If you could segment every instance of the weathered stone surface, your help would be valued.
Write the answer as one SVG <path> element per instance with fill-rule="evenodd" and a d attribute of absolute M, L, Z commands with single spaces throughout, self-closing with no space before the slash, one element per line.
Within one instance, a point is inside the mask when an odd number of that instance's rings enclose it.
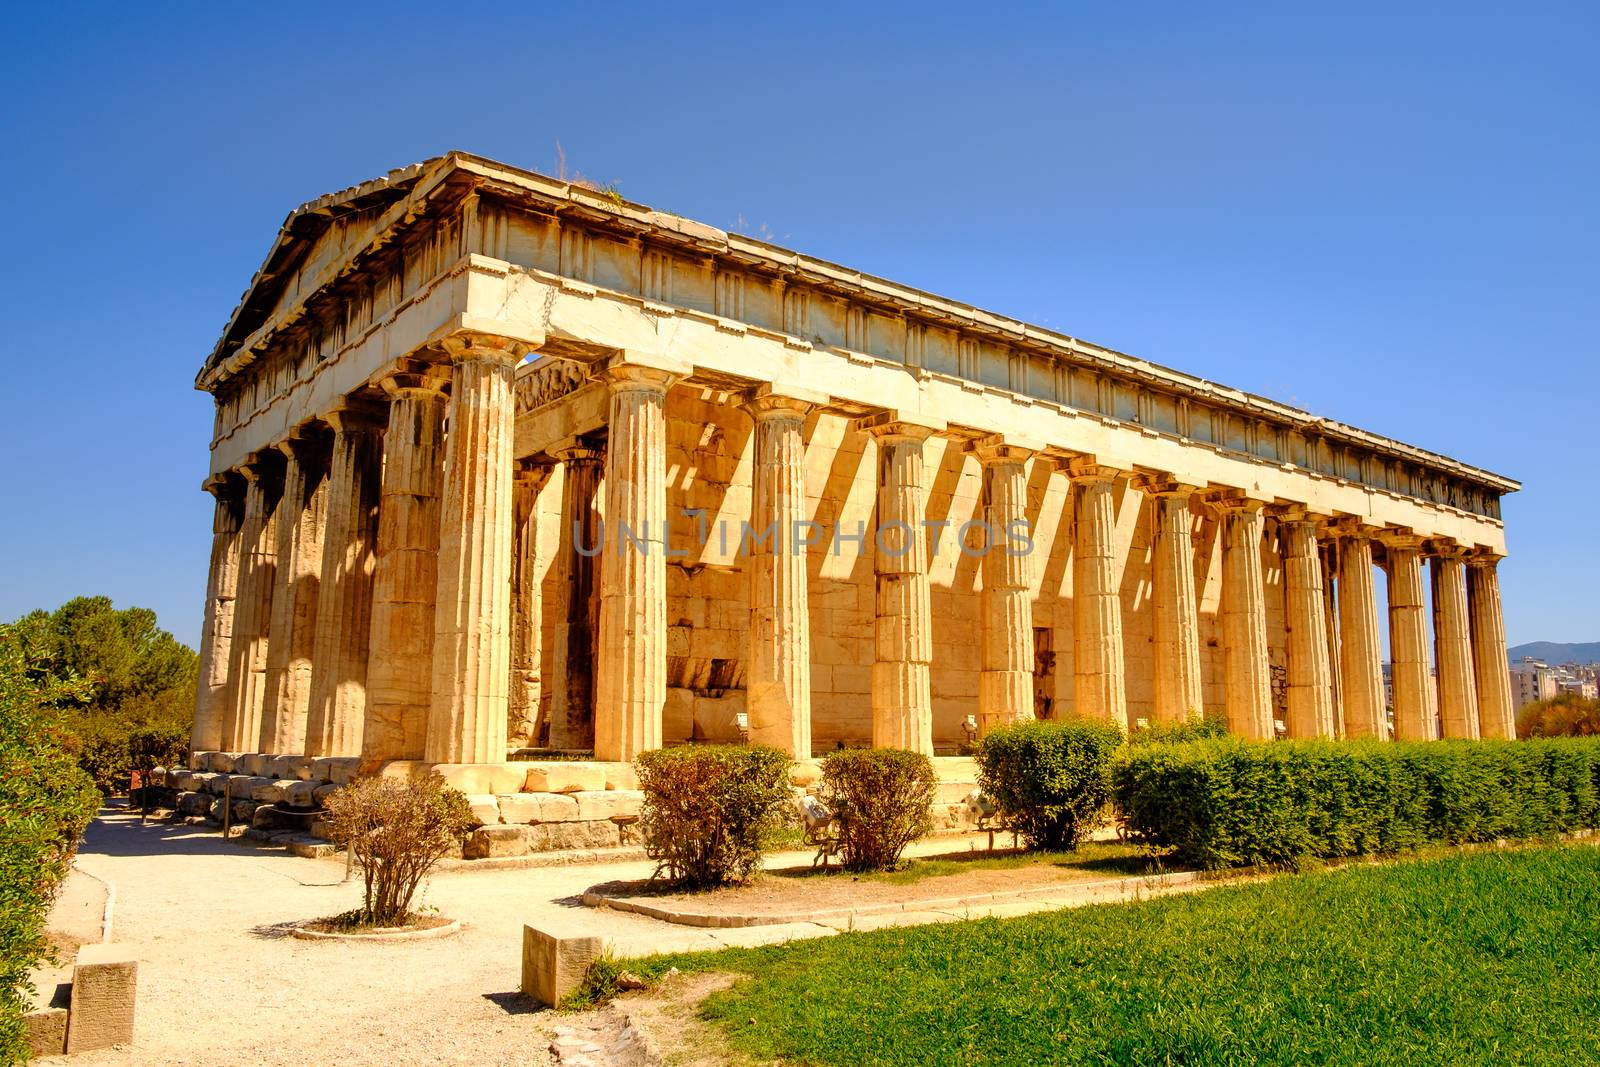
<path fill-rule="evenodd" d="M 327 798 L 340 788 L 338 784 L 330 782 L 315 783 L 313 791 L 313 801 L 320 806 L 325 802 Z"/>
<path fill-rule="evenodd" d="M 421 760 L 392 760 L 381 765 L 376 773 L 380 776 L 386 778 L 402 780 L 408 780 L 429 774 L 431 770 L 430 765 Z"/>
<path fill-rule="evenodd" d="M 303 858 L 315 859 L 332 857 L 338 853 L 339 849 L 333 844 L 324 840 L 291 840 L 286 843 L 286 849 L 290 854 Z"/>
<path fill-rule="evenodd" d="M 581 982 L 590 965 L 600 956 L 604 948 L 603 939 L 593 936 L 572 936 L 550 932 L 529 925 L 524 928 L 520 990 L 539 1003 L 554 1007 Z"/>
<path fill-rule="evenodd" d="M 607 776 L 605 765 L 573 761 L 553 762 L 518 764 L 526 768 L 520 788 L 527 792 L 547 792 L 562 793 L 583 790 L 602 790 L 606 788 Z"/>
<path fill-rule="evenodd" d="M 463 846 L 463 857 L 467 859 L 478 859 L 527 855 L 530 850 L 528 827 L 519 825 L 486 825 L 472 832 Z"/>
<path fill-rule="evenodd" d="M 578 819 L 578 803 L 572 795 L 556 793 L 522 793 L 502 795 L 496 798 L 503 822 L 524 824 L 574 821 Z"/>
<path fill-rule="evenodd" d="M 791 785 L 803 787 L 812 785 L 820 781 L 822 774 L 822 768 L 820 762 L 807 760 L 797 762 L 791 766 L 789 773 L 789 780 Z"/>
<path fill-rule="evenodd" d="M 69 1018 L 67 1008 L 44 1008 L 27 1013 L 24 1017 L 27 1047 L 31 1058 L 63 1055 L 66 1049 Z"/>
<path fill-rule="evenodd" d="M 292 783 L 281 779 L 269 779 L 264 784 L 256 786 L 250 791 L 250 798 L 260 803 L 269 804 L 288 803 L 289 789 Z"/>
<path fill-rule="evenodd" d="M 433 766 L 432 770 L 443 778 L 447 785 L 468 794 L 496 794 L 513 792 L 520 788 L 526 776 L 522 763 L 484 763 L 480 764 L 440 764 Z"/>
<path fill-rule="evenodd" d="M 620 790 L 636 790 L 638 786 L 638 780 L 636 771 L 631 763 L 612 762 L 604 765 L 606 781 L 605 788 Z"/>
<path fill-rule="evenodd" d="M 305 779 L 311 776 L 313 760 L 303 755 L 277 755 L 270 760 L 264 773 L 282 779 Z"/>
<path fill-rule="evenodd" d="M 320 783 L 298 779 L 286 782 L 283 792 L 283 802 L 295 807 L 310 807 L 316 805 L 316 790 Z"/>
<path fill-rule="evenodd" d="M 271 753 L 251 752 L 239 756 L 235 763 L 235 770 L 239 773 L 250 776 L 266 776 L 271 762 L 274 758 Z"/>
<path fill-rule="evenodd" d="M 638 817 L 643 801 L 643 793 L 635 790 L 607 790 L 603 791 L 579 791 L 572 794 L 577 806 L 577 817 L 579 821 Z"/>
<path fill-rule="evenodd" d="M 74 1054 L 133 1042 L 138 963 L 131 947 L 118 944 L 96 944 L 80 946 L 73 972 L 71 1003 L 66 1043 L 67 1053 Z"/>
<path fill-rule="evenodd" d="M 620 846 L 621 840 L 618 825 L 608 819 L 596 821 L 543 823 L 528 827 L 528 842 L 531 851 L 546 851 L 611 847 Z"/>
<path fill-rule="evenodd" d="M 234 772 L 240 753 L 218 752 L 206 753 L 204 770 L 212 772 L 229 773 Z"/>
<path fill-rule="evenodd" d="M 178 799 L 177 812 L 186 815 L 208 815 L 212 806 L 212 799 L 208 794 L 196 792 L 187 792 L 180 794 Z"/>
<path fill-rule="evenodd" d="M 503 820 L 494 794 L 468 794 L 467 799 L 472 811 L 473 815 L 481 825 L 497 825 Z"/>

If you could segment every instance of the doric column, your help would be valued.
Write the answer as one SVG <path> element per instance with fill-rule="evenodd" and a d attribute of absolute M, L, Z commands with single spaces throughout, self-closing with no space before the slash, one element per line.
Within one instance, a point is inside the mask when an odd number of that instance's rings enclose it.
<path fill-rule="evenodd" d="M 549 746 L 559 749 L 593 749 L 595 742 L 594 694 L 595 662 L 598 629 L 597 572 L 602 534 L 597 500 L 600 489 L 605 451 L 596 441 L 581 439 L 551 453 L 563 466 L 561 525 L 555 565 L 557 606 L 550 661 Z"/>
<path fill-rule="evenodd" d="M 981 656 L 978 720 L 981 734 L 994 727 L 1034 718 L 1034 650 L 1030 558 L 1024 551 L 1012 547 L 1010 534 L 1015 530 L 1028 534 L 1026 461 L 1037 451 L 1002 435 L 993 435 L 974 442 L 971 449 L 983 467 L 984 520 L 988 529 L 989 542 L 983 559 Z"/>
<path fill-rule="evenodd" d="M 1287 508 L 1279 517 L 1280 546 L 1285 578 L 1285 602 L 1288 645 L 1287 733 L 1292 738 L 1330 738 L 1334 736 L 1332 685 L 1322 567 L 1316 535 L 1316 522 L 1300 508 Z"/>
<path fill-rule="evenodd" d="M 538 721 L 542 692 L 542 615 L 539 576 L 538 501 L 540 491 L 550 476 L 552 468 L 547 464 L 522 463 L 514 470 L 513 493 L 513 530 L 511 626 L 511 670 L 509 682 L 509 735 L 538 744 Z"/>
<path fill-rule="evenodd" d="M 747 400 L 746 407 L 754 422 L 754 458 L 750 525 L 755 534 L 746 544 L 749 585 L 750 624 L 746 690 L 750 742 L 771 745 L 802 759 L 811 757 L 810 644 L 806 549 L 798 543 L 797 525 L 806 521 L 803 424 L 815 398 L 789 395 L 764 385 Z"/>
<path fill-rule="evenodd" d="M 454 335 L 442 344 L 453 362 L 443 497 L 440 514 L 438 581 L 435 608 L 433 683 L 425 752 L 428 762 L 458 764 L 501 762 L 506 760 L 509 702 L 514 407 L 511 388 L 517 364 L 528 350 L 524 344 L 489 335 Z"/>
<path fill-rule="evenodd" d="M 1263 531 L 1261 502 L 1235 495 L 1216 497 L 1213 502 L 1221 518 L 1223 549 L 1223 582 L 1222 601 L 1227 712 L 1230 732 L 1250 739 L 1271 739 L 1275 736 L 1261 551 Z"/>
<path fill-rule="evenodd" d="M 431 697 L 440 499 L 442 493 L 445 403 L 443 369 L 435 367 L 425 374 L 401 374 L 382 382 L 391 404 L 384 438 L 381 488 L 374 570 L 366 691 L 367 701 L 362 737 L 363 767 L 369 770 L 388 760 L 423 758 Z"/>
<path fill-rule="evenodd" d="M 1386 739 L 1388 734 L 1382 670 L 1378 615 L 1370 538 L 1358 527 L 1345 527 L 1337 543 L 1339 558 L 1339 619 L 1344 736 Z"/>
<path fill-rule="evenodd" d="M 204 488 L 214 495 L 213 539 L 199 652 L 196 710 L 190 741 L 191 752 L 220 750 L 224 744 L 223 731 L 228 695 L 229 661 L 239 574 L 241 527 L 243 516 L 243 484 L 236 475 L 223 474 L 208 478 Z"/>
<path fill-rule="evenodd" d="M 1115 561 L 1115 515 L 1114 480 L 1120 472 L 1114 468 L 1097 464 L 1091 456 L 1069 461 L 1068 468 L 1073 487 L 1074 509 L 1074 580 L 1073 584 L 1076 712 L 1081 715 L 1108 720 L 1122 727 L 1128 726 L 1124 680 L 1125 665 L 1120 592 Z"/>
<path fill-rule="evenodd" d="M 1344 594 L 1339 578 L 1339 554 L 1336 540 L 1325 537 L 1319 542 L 1319 557 L 1321 562 L 1324 594 L 1324 628 L 1327 638 L 1334 737 L 1341 738 L 1346 736 L 1344 721 L 1341 641 L 1339 621 L 1339 599 Z"/>
<path fill-rule="evenodd" d="M 327 417 L 335 432 L 328 475 L 327 503 L 315 632 L 315 640 L 305 753 L 310 756 L 359 756 L 366 706 L 372 596 L 381 484 L 382 419 L 377 411 L 347 405 Z"/>
<path fill-rule="evenodd" d="M 326 508 L 327 442 L 319 436 L 287 440 L 278 446 L 286 458 L 283 496 L 278 509 L 276 556 L 266 674 L 266 692 L 260 736 L 260 751 L 282 754 L 303 754 L 308 716 Z"/>
<path fill-rule="evenodd" d="M 1497 572 L 1498 556 L 1481 553 L 1472 557 L 1468 564 L 1468 597 L 1471 620 L 1471 636 L 1479 714 L 1479 734 L 1485 738 L 1511 739 L 1516 736 L 1515 708 L 1511 695 L 1501 601 Z"/>
<path fill-rule="evenodd" d="M 1405 533 L 1389 533 L 1380 536 L 1386 547 L 1389 597 L 1392 681 L 1396 740 L 1431 740 L 1435 738 L 1436 706 L 1429 661 L 1421 566 L 1421 538 Z"/>
<path fill-rule="evenodd" d="M 1440 718 L 1444 736 L 1448 738 L 1477 738 L 1479 734 L 1479 714 L 1468 615 L 1463 549 L 1451 542 L 1433 542 L 1430 569 L 1432 586 Z"/>
<path fill-rule="evenodd" d="M 244 510 L 241 522 L 239 589 L 234 611 L 234 636 L 230 651 L 228 683 L 229 699 L 225 704 L 223 743 L 228 751 L 244 752 L 258 751 L 266 688 L 266 670 L 277 545 L 276 514 L 283 489 L 283 456 L 273 448 L 254 455 L 253 459 L 239 469 L 246 482 Z"/>
<path fill-rule="evenodd" d="M 875 584 L 875 658 L 872 670 L 873 745 L 933 754 L 931 679 L 932 638 L 928 548 L 925 533 L 924 443 L 937 427 L 900 418 L 892 411 L 862 419 L 858 425 L 875 439 L 878 449 L 878 484 L 874 560 Z"/>
<path fill-rule="evenodd" d="M 1135 485 L 1152 499 L 1155 520 L 1153 544 L 1154 714 L 1157 721 L 1174 722 L 1203 716 L 1203 702 L 1197 598 L 1194 573 L 1191 499 L 1195 487 L 1160 477 L 1143 477 Z"/>
<path fill-rule="evenodd" d="M 667 612 L 666 567 L 666 399 L 669 388 L 687 370 L 663 360 L 646 362 L 631 353 L 612 358 L 605 369 L 609 382 L 609 432 L 605 468 L 605 519 L 600 571 L 599 651 L 595 691 L 595 755 L 598 760 L 631 760 L 640 752 L 660 748 L 666 689 Z"/>

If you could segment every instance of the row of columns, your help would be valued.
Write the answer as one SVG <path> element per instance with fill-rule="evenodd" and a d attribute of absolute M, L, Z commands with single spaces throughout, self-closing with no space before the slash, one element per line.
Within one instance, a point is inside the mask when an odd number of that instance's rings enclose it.
<path fill-rule="evenodd" d="M 211 483 L 217 502 L 194 747 L 361 756 L 368 765 L 405 758 L 444 764 L 504 760 L 510 716 L 531 719 L 540 670 L 536 498 L 549 470 L 519 467 L 514 458 L 512 381 L 521 346 L 471 334 L 445 343 L 447 360 L 384 380 L 385 405 L 348 403 L 326 417 L 327 430 L 298 436 Z M 555 571 L 562 598 L 551 649 L 558 684 L 549 693 L 550 744 L 623 761 L 659 745 L 667 685 L 666 394 L 685 369 L 622 354 L 600 367 L 610 390 L 607 440 L 571 440 L 552 457 L 564 465 L 562 527 L 601 553 L 560 552 Z M 1154 499 L 1153 579 L 1155 718 L 1170 722 L 1198 714 L 1204 703 L 1192 532 L 1197 504 L 1212 508 L 1221 522 L 1224 670 L 1230 729 L 1248 738 L 1274 736 L 1262 555 L 1265 504 L 1233 491 L 1201 492 L 1165 476 L 1138 475 L 1131 484 Z M 750 616 L 746 701 L 751 739 L 805 755 L 811 750 L 809 619 L 805 555 L 793 543 L 806 519 L 803 424 L 817 397 L 767 385 L 744 398 L 755 431 L 751 528 L 772 533 L 747 545 Z M 1385 735 L 1371 531 L 1277 508 L 1288 643 L 1288 731 L 1293 737 Z M 1437 698 L 1446 736 L 1512 736 L 1495 561 L 1430 543 L 1438 690 L 1429 677 L 1419 538 L 1386 533 L 1397 737 L 1431 738 Z M 874 744 L 932 753 L 932 631 L 923 447 L 939 427 L 889 412 L 858 422 L 878 446 L 872 737 Z M 1116 559 L 1115 485 L 1125 472 L 1079 456 L 1062 462 L 1072 484 L 1074 681 L 1077 713 L 1127 722 L 1122 606 Z M 983 563 L 979 729 L 1032 717 L 1034 656 L 1028 557 L 992 545 Z M 996 434 L 970 445 L 983 470 L 983 512 L 991 532 L 1026 524 L 1027 464 L 1038 448 Z M 602 483 L 608 534 L 600 537 L 596 497 Z"/>

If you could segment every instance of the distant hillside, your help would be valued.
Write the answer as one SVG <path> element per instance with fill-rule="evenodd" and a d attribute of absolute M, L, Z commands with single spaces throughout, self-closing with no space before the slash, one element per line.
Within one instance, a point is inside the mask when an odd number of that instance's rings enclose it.
<path fill-rule="evenodd" d="M 1552 664 L 1571 663 L 1591 663 L 1600 662 L 1600 642 L 1576 643 L 1560 643 L 1539 641 L 1523 644 L 1508 649 L 1508 657 L 1514 662 L 1524 657 L 1533 657 Z"/>

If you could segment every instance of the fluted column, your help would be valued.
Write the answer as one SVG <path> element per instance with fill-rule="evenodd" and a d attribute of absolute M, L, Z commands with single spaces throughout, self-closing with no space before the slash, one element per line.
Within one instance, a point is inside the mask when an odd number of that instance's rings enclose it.
<path fill-rule="evenodd" d="M 239 573 L 241 530 L 243 516 L 242 483 L 235 475 L 225 474 L 209 478 L 204 487 L 215 496 L 212 545 L 200 644 L 195 717 L 191 732 L 190 747 L 194 752 L 219 750 L 224 744 L 223 731 L 228 695 L 229 662 Z"/>
<path fill-rule="evenodd" d="M 1291 738 L 1330 738 L 1334 736 L 1331 672 L 1322 567 L 1318 547 L 1315 522 L 1300 509 L 1288 509 L 1279 518 L 1280 545 L 1285 578 L 1285 602 L 1288 645 L 1287 733 Z"/>
<path fill-rule="evenodd" d="M 444 489 L 440 514 L 438 587 L 435 608 L 433 680 L 426 748 L 428 762 L 460 764 L 503 762 L 507 755 L 509 700 L 514 408 L 511 389 L 516 366 L 527 350 L 524 345 L 495 337 L 476 334 L 452 337 L 443 344 L 453 363 Z"/>
<path fill-rule="evenodd" d="M 1115 514 L 1114 481 L 1119 472 L 1115 468 L 1099 465 L 1089 458 L 1070 460 L 1068 467 L 1074 489 L 1074 580 L 1073 584 L 1076 710 L 1081 715 L 1108 720 L 1120 726 L 1128 727 L 1124 679 L 1125 664 L 1121 597 L 1115 562 Z"/>
<path fill-rule="evenodd" d="M 932 640 L 928 549 L 925 534 L 924 443 L 936 430 L 931 426 L 898 419 L 891 411 L 862 420 L 859 425 L 876 440 L 879 456 L 874 560 L 875 582 L 875 658 L 872 670 L 873 745 L 933 754 L 931 678 Z"/>
<path fill-rule="evenodd" d="M 1030 556 L 1010 543 L 1012 530 L 1028 533 L 1026 463 L 1034 451 L 996 434 L 973 443 L 972 449 L 983 467 L 984 520 L 988 527 L 989 543 L 983 559 L 981 658 L 978 722 L 982 734 L 996 726 L 1034 719 L 1034 648 Z"/>
<path fill-rule="evenodd" d="M 1386 739 L 1388 734 L 1381 664 L 1381 651 L 1371 544 L 1371 539 L 1357 529 L 1349 529 L 1338 539 L 1339 567 L 1339 618 L 1344 736 Z"/>
<path fill-rule="evenodd" d="M 604 450 L 594 441 L 580 440 L 552 453 L 563 465 L 561 526 L 555 562 L 557 606 L 550 661 L 549 746 L 560 749 L 593 749 L 595 741 L 594 688 L 598 627 L 597 574 L 602 533 L 597 502 L 602 480 Z"/>
<path fill-rule="evenodd" d="M 345 407 L 327 416 L 335 431 L 329 468 L 325 523 L 305 754 L 312 756 L 355 756 L 360 754 L 366 702 L 373 583 L 381 484 L 381 419 L 368 408 Z"/>
<path fill-rule="evenodd" d="M 382 476 L 374 569 L 365 713 L 361 748 L 363 767 L 369 770 L 388 760 L 423 758 L 431 698 L 440 506 L 443 477 L 445 398 L 442 368 L 423 374 L 408 373 L 389 378 L 382 384 L 390 399 L 388 426 L 383 438 Z"/>
<path fill-rule="evenodd" d="M 286 458 L 284 492 L 278 510 L 276 555 L 266 676 L 266 692 L 260 736 L 260 751 L 282 754 L 303 754 L 308 717 L 317 607 L 320 591 L 322 543 L 326 514 L 327 441 L 320 436 L 288 440 L 278 446 Z"/>
<path fill-rule="evenodd" d="M 1430 567 L 1432 585 L 1440 719 L 1444 735 L 1448 738 L 1477 738 L 1479 734 L 1479 715 L 1467 605 L 1464 551 L 1452 543 L 1435 542 Z"/>
<path fill-rule="evenodd" d="M 230 752 L 258 752 L 266 689 L 266 671 L 277 548 L 276 515 L 283 489 L 283 464 L 281 454 L 271 448 L 256 455 L 239 469 L 246 482 L 244 510 L 241 522 L 239 591 L 234 610 L 234 638 L 230 649 L 228 699 L 224 706 L 223 743 Z"/>
<path fill-rule="evenodd" d="M 538 744 L 538 721 L 542 692 L 542 614 L 539 577 L 538 498 L 552 470 L 550 465 L 526 463 L 515 469 L 513 487 L 513 531 L 511 627 L 511 670 L 509 682 L 509 735 Z"/>
<path fill-rule="evenodd" d="M 1214 503 L 1221 517 L 1223 547 L 1223 590 L 1222 594 L 1227 712 L 1230 732 L 1251 739 L 1272 739 L 1275 735 L 1266 626 L 1266 614 L 1261 550 L 1263 531 L 1261 502 L 1237 496 L 1217 498 Z"/>
<path fill-rule="evenodd" d="M 1471 620 L 1471 635 L 1478 703 L 1480 737 L 1510 739 L 1516 736 L 1515 706 L 1511 694 L 1501 600 L 1497 571 L 1498 558 L 1489 554 L 1478 554 L 1468 562 L 1468 597 Z"/>
<path fill-rule="evenodd" d="M 754 422 L 754 459 L 750 526 L 757 534 L 749 540 L 745 565 L 749 575 L 750 627 L 746 690 L 750 742 L 774 746 L 803 760 L 811 756 L 810 630 L 806 549 L 798 544 L 797 525 L 806 520 L 803 424 L 812 404 L 805 398 L 783 395 L 763 386 L 745 404 Z"/>
<path fill-rule="evenodd" d="M 1343 596 L 1343 589 L 1339 577 L 1339 552 L 1336 540 L 1325 538 L 1319 542 L 1319 557 L 1321 561 L 1323 586 L 1324 630 L 1327 636 L 1327 650 L 1330 667 L 1330 684 L 1333 721 L 1333 736 L 1340 739 L 1346 736 L 1344 717 L 1341 640 L 1339 621 L 1339 598 Z"/>
<path fill-rule="evenodd" d="M 1436 706 L 1429 661 L 1421 566 L 1421 539 L 1405 533 L 1393 533 L 1381 536 L 1386 547 L 1388 578 L 1392 677 L 1396 740 L 1433 740 L 1436 736 Z"/>
<path fill-rule="evenodd" d="M 1194 487 L 1163 478 L 1146 478 L 1139 481 L 1138 488 L 1152 498 L 1155 520 L 1152 567 L 1154 639 L 1154 716 L 1160 722 L 1174 722 L 1203 716 L 1203 699 L 1197 598 L 1194 573 L 1191 500 Z"/>
<path fill-rule="evenodd" d="M 600 760 L 631 760 L 640 752 L 660 748 L 666 689 L 667 592 L 666 587 L 666 396 L 681 371 L 661 363 L 629 362 L 626 355 L 615 358 L 605 367 L 609 382 L 609 432 L 605 468 L 605 520 L 600 572 L 600 621 L 595 693 L 595 755 Z"/>

